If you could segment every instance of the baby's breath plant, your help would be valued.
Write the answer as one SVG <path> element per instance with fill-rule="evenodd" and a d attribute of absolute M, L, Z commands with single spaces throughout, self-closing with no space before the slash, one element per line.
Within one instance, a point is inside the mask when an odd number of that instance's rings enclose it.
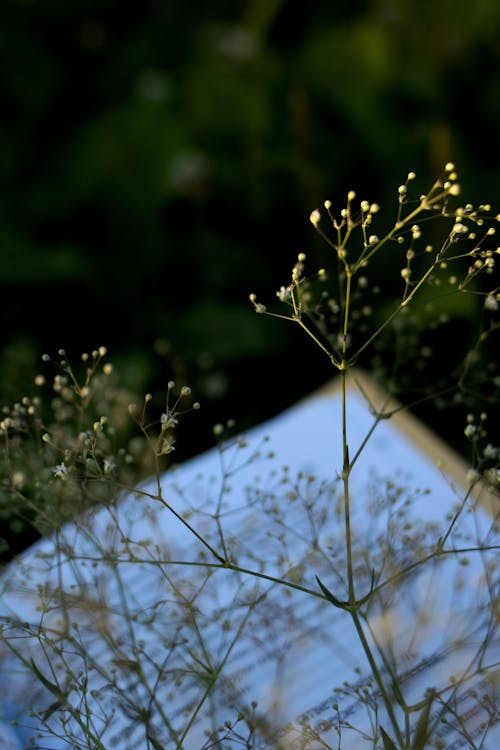
<path fill-rule="evenodd" d="M 22 733 L 39 747 L 105 749 L 137 747 L 154 750 L 260 749 L 337 750 L 444 750 L 448 733 L 458 749 L 491 750 L 489 732 L 498 722 L 498 545 L 495 509 L 487 528 L 462 526 L 463 518 L 475 515 L 480 490 L 486 487 L 493 502 L 499 491 L 500 455 L 494 428 L 484 405 L 499 403 L 498 363 L 488 361 L 488 346 L 497 333 L 500 292 L 495 283 L 495 222 L 489 206 L 455 205 L 460 193 L 455 166 L 449 165 L 427 193 L 412 199 L 413 171 L 396 192 L 395 222 L 381 232 L 376 226 L 388 217 L 385 209 L 348 191 L 346 205 L 338 210 L 327 200 L 323 212 L 313 211 L 311 221 L 331 253 L 320 270 L 308 275 L 306 253 L 299 254 L 288 283 L 280 287 L 269 308 L 250 295 L 255 311 L 300 327 L 327 358 L 340 379 L 341 411 L 337 430 L 343 462 L 326 477 L 289 466 L 273 467 L 274 454 L 264 438 L 257 446 L 236 432 L 234 421 L 214 424 L 215 453 L 200 459 L 200 476 L 171 467 L 179 419 L 199 407 L 188 386 L 169 382 L 161 405 L 149 393 L 134 402 L 118 388 L 104 346 L 85 356 L 76 368 L 61 349 L 56 360 L 44 357 L 57 370 L 51 381 L 37 374 L 36 386 L 53 391 L 48 413 L 39 397 L 27 397 L 2 413 L 2 504 L 35 525 L 44 539 L 31 556 L 21 557 L 1 583 L 6 606 L 1 613 L 0 668 L 29 676 L 0 697 L 27 704 L 27 711 L 11 711 Z M 453 489 L 458 498 L 442 523 L 417 518 L 429 489 L 412 485 L 404 466 L 378 466 L 360 478 L 361 459 L 379 425 L 407 407 L 430 402 L 438 409 L 452 403 L 465 410 L 461 432 L 470 452 L 466 487 Z M 432 380 L 433 350 L 426 337 L 430 319 L 441 321 L 440 304 L 468 294 L 483 306 L 480 327 L 464 360 Z M 464 569 L 478 558 L 477 610 L 445 623 L 432 657 L 441 668 L 457 667 L 440 685 L 419 680 L 421 658 L 439 596 L 452 604 L 464 594 L 462 576 L 442 579 L 451 562 Z M 326 694 L 314 711 L 304 710 L 293 723 L 282 723 L 291 691 L 306 692 L 315 676 L 299 670 L 304 649 L 322 648 L 322 667 L 349 654 L 337 632 L 347 624 L 364 661 L 349 666 L 355 677 L 346 681 L 333 669 Z M 359 446 L 352 448 L 347 379 L 352 377 L 371 412 L 372 424 Z M 264 684 L 273 686 L 264 708 L 247 692 L 245 678 L 257 665 Z M 382 403 L 368 390 L 359 365 L 367 367 L 387 386 L 388 396 Z M 400 286 L 398 299 L 385 298 L 377 267 Z M 411 360 L 427 378 L 422 388 L 406 381 Z M 481 725 L 470 729 L 470 702 L 481 709 Z M 120 444 L 121 430 L 132 420 L 138 435 Z M 415 601 L 415 584 L 429 596 L 423 607 Z M 465 662 L 452 662 L 455 652 L 466 653 Z M 137 464 L 148 479 L 138 483 Z M 290 669 L 298 686 L 282 676 Z M 29 604 L 15 608 L 25 592 Z"/>
<path fill-rule="evenodd" d="M 35 392 L 10 406 L 3 406 L 0 424 L 0 459 L 1 463 L 0 512 L 5 524 L 20 530 L 34 528 L 37 536 L 47 536 L 89 508 L 110 502 L 121 492 L 121 488 L 133 486 L 142 478 L 165 467 L 164 458 L 175 451 L 175 429 L 184 411 L 200 408 L 190 397 L 190 390 L 187 386 L 177 389 L 173 380 L 168 384 L 167 397 L 163 412 L 151 404 L 152 396 L 147 393 L 141 408 L 135 403 L 133 394 L 119 384 L 105 346 L 82 355 L 78 364 L 71 363 L 64 349 L 60 349 L 56 360 L 47 354 L 42 356 L 43 371 L 34 376 Z M 9 541 L 7 533 L 3 543 L 7 557 Z"/>
<path fill-rule="evenodd" d="M 500 293 L 494 266 L 500 251 L 494 240 L 500 216 L 491 216 L 491 205 L 455 204 L 461 191 L 454 163 L 448 163 L 428 192 L 415 198 L 410 194 L 415 172 L 409 172 L 405 182 L 397 188 L 397 208 L 394 222 L 379 235 L 376 228 L 380 205 L 364 199 L 358 201 L 354 190 L 348 191 L 346 205 L 337 209 L 326 199 L 323 212 L 313 209 L 309 220 L 332 252 L 328 265 L 311 275 L 306 274 L 306 253 L 299 253 L 288 284 L 280 287 L 275 296 L 289 309 L 285 313 L 268 308 L 252 293 L 249 298 L 257 312 L 298 325 L 328 358 L 341 379 L 343 464 L 342 470 L 347 598 L 342 600 L 317 579 L 318 585 L 329 602 L 349 616 L 360 640 L 390 724 L 377 730 L 384 750 L 408 750 L 433 746 L 431 704 L 437 699 L 441 704 L 440 721 L 448 721 L 447 712 L 460 722 L 452 704 L 432 690 L 411 706 L 398 685 L 399 664 L 391 662 L 389 641 L 376 643 L 378 654 L 373 651 L 368 613 L 389 581 L 404 585 L 406 573 L 455 551 L 448 543 L 453 529 L 480 482 L 498 497 L 499 481 L 499 448 L 487 437 L 487 413 L 467 414 L 464 434 L 471 444 L 470 469 L 467 475 L 470 487 L 447 528 L 440 531 L 434 542 L 415 549 L 416 560 L 378 582 L 375 563 L 369 588 L 358 580 L 352 516 L 351 477 L 363 447 L 353 456 L 350 451 L 346 393 L 347 375 L 365 361 L 392 393 L 405 393 L 404 369 L 428 358 L 432 370 L 432 351 L 420 343 L 424 331 L 418 331 L 419 315 L 453 296 L 474 295 L 484 309 L 473 347 L 458 367 L 450 368 L 446 379 L 434 377 L 426 388 L 415 389 L 418 395 L 410 407 L 429 400 L 442 404 L 446 397 L 462 404 L 475 403 L 474 390 L 482 390 L 482 398 L 497 407 L 500 399 L 498 361 L 484 363 L 484 346 L 498 333 Z M 387 279 L 399 276 L 400 296 L 388 305 L 380 302 L 381 288 L 370 283 L 370 268 L 375 261 L 381 262 Z M 441 223 L 438 243 L 427 241 L 430 221 Z M 377 412 L 372 404 L 376 423 L 397 413 L 401 405 Z M 491 597 L 492 626 L 496 625 L 497 592 Z M 477 747 L 464 728 L 465 746 Z M 385 310 L 382 321 L 377 313 L 377 304 Z M 471 669 L 484 667 L 480 659 Z M 483 735 L 479 747 L 488 746 Z M 383 596 L 380 611 L 385 618 Z M 394 356 L 384 358 L 389 349 Z M 391 550 L 386 543 L 385 555 Z"/>

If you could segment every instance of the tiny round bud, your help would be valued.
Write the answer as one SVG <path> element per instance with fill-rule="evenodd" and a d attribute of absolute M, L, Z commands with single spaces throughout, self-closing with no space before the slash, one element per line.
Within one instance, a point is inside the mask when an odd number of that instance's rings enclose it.
<path fill-rule="evenodd" d="M 316 209 L 311 212 L 310 217 L 310 221 L 316 228 L 318 224 L 319 224 L 321 216 L 319 211 Z"/>

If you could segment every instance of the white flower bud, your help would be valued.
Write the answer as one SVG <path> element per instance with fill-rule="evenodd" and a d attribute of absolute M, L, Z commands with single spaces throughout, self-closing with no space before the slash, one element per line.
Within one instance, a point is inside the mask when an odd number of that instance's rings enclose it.
<path fill-rule="evenodd" d="M 310 222 L 314 225 L 312 226 L 317 227 L 320 221 L 321 217 L 319 210 L 316 209 L 311 212 L 310 217 Z"/>

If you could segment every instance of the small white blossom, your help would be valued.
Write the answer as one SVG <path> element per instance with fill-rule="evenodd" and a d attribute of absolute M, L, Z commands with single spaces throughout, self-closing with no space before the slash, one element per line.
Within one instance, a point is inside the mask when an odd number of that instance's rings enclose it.
<path fill-rule="evenodd" d="M 103 464 L 104 474 L 108 475 L 112 473 L 114 470 L 116 466 L 111 460 L 107 459 L 105 459 Z"/>
<path fill-rule="evenodd" d="M 290 289 L 289 287 L 281 286 L 279 290 L 276 293 L 276 295 L 282 303 L 290 299 L 291 294 Z"/>
<path fill-rule="evenodd" d="M 160 422 L 162 426 L 162 430 L 165 430 L 177 426 L 178 422 L 177 418 L 170 413 L 163 413 L 160 418 Z"/>
<path fill-rule="evenodd" d="M 485 458 L 493 459 L 497 457 L 498 452 L 498 448 L 497 448 L 490 443 L 488 443 L 484 449 L 483 453 L 484 453 Z"/>
<path fill-rule="evenodd" d="M 53 470 L 53 474 L 54 478 L 63 480 L 64 481 L 67 479 L 68 475 L 68 469 L 66 465 L 61 463 L 61 464 L 56 465 Z"/>
<path fill-rule="evenodd" d="M 466 477 L 468 481 L 472 483 L 476 481 L 479 477 L 479 476 L 478 472 L 474 469 L 470 468 L 467 472 Z"/>
<path fill-rule="evenodd" d="M 488 294 L 486 298 L 485 299 L 484 306 L 486 310 L 494 311 L 498 310 L 498 302 L 496 298 L 495 298 L 493 294 Z"/>
<path fill-rule="evenodd" d="M 158 450 L 158 455 L 167 455 L 171 453 L 175 450 L 175 437 L 170 433 L 162 433 L 159 441 Z"/>
<path fill-rule="evenodd" d="M 256 301 L 257 299 L 256 295 L 253 293 L 249 295 L 250 302 L 251 301 L 254 306 L 256 312 L 259 313 L 263 313 L 267 310 L 266 306 Z"/>
<path fill-rule="evenodd" d="M 23 472 L 21 471 L 16 471 L 11 475 L 11 479 L 12 485 L 16 488 L 20 488 L 24 485 L 25 481 L 25 476 Z"/>

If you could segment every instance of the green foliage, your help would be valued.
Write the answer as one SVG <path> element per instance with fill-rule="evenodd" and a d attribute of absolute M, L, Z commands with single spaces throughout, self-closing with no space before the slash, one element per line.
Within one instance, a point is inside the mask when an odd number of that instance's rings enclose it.
<path fill-rule="evenodd" d="M 400 163 L 411 163 L 417 171 L 434 172 L 449 158 L 459 159 L 474 202 L 495 198 L 498 164 L 492 148 L 500 106 L 495 32 L 498 9 L 496 0 L 439 4 L 381 0 L 359 4 L 320 2 L 311 7 L 291 2 L 214 3 L 187 8 L 178 3 L 145 3 L 128 19 L 117 2 L 23 2 L 5 0 L 1 12 L 1 71 L 6 113 L 0 136 L 0 282 L 6 318 L 0 343 L 1 350 L 29 335 L 39 355 L 71 339 L 76 354 L 105 339 L 114 353 L 133 356 L 138 347 L 148 352 L 157 338 L 182 330 L 173 347 L 191 366 L 202 337 L 204 351 L 215 356 L 217 368 L 250 381 L 265 358 L 275 370 L 268 353 L 277 343 L 272 326 L 257 335 L 229 336 L 222 352 L 216 319 L 243 318 L 249 277 L 257 292 L 278 277 L 290 246 L 299 252 L 307 242 L 307 223 L 293 218 L 305 215 L 327 194 L 336 202 L 345 184 L 363 184 L 387 206 Z M 281 334 L 282 356 L 295 359 L 295 339 Z M 215 313 L 193 327 L 194 306 L 209 306 Z M 291 382 L 285 395 L 289 403 L 299 395 Z M 148 361 L 145 378 L 155 379 L 154 364 Z M 260 405 L 248 402 L 247 419 Z M 320 246 L 312 245 L 309 258 L 321 253 Z M 462 311 L 469 325 L 473 311 Z M 234 377 L 227 378 L 230 397 Z M 463 117 L 465 105 L 474 117 Z"/>

